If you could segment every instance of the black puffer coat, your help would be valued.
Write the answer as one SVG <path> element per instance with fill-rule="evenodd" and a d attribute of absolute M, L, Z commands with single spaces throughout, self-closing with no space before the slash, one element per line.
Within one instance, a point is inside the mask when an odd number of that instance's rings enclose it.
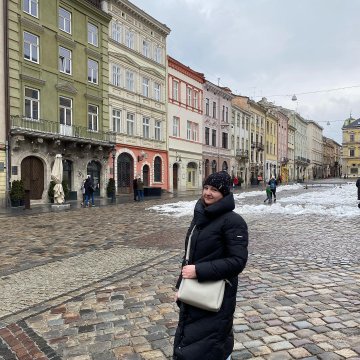
<path fill-rule="evenodd" d="M 360 200 L 360 178 L 358 178 L 356 182 L 356 184 L 358 192 L 358 200 Z"/>
<path fill-rule="evenodd" d="M 233 315 L 235 310 L 238 279 L 238 275 L 245 267 L 248 255 L 247 249 L 248 241 L 248 232 L 246 223 L 241 216 L 232 211 L 235 207 L 233 195 L 231 193 L 209 207 L 205 207 L 201 199 L 197 202 L 194 212 L 194 217 L 186 237 L 186 247 L 191 229 L 196 225 L 192 237 L 189 264 L 195 264 L 197 277 L 199 281 L 227 279 L 232 283 L 226 285 L 223 303 L 219 312 L 210 312 L 179 302 L 180 310 L 179 323 L 176 331 L 174 343 L 174 360 L 196 360 L 200 359 L 213 360 L 224 360 L 231 354 L 234 342 L 233 335 Z M 181 280 L 181 275 L 176 286 L 179 287 Z"/>

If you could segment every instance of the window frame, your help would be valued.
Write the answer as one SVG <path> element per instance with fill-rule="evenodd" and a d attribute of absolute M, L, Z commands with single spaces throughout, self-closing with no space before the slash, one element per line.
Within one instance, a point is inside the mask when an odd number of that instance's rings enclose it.
<path fill-rule="evenodd" d="M 112 128 L 113 132 L 120 133 L 121 133 L 122 127 L 122 110 L 114 107 L 113 109 L 112 107 Z"/>
<path fill-rule="evenodd" d="M 142 125 L 142 135 L 144 139 L 150 139 L 150 117 L 146 116 L 143 116 Z"/>
<path fill-rule="evenodd" d="M 27 31 L 23 31 L 23 43 L 24 59 L 33 63 L 39 64 L 40 62 L 40 37 L 32 33 Z M 36 43 L 31 42 L 26 40 L 25 37 L 26 35 L 33 36 L 36 41 Z M 28 44 L 28 46 L 29 58 L 26 57 L 26 44 Z M 36 61 L 33 60 L 33 53 L 34 53 L 33 49 L 36 49 L 35 54 L 36 52 Z"/>
<path fill-rule="evenodd" d="M 127 124 L 126 129 L 126 134 L 132 136 L 134 136 L 135 122 L 135 114 L 130 112 L 127 112 L 126 123 Z"/>
<path fill-rule="evenodd" d="M 94 46 L 98 47 L 99 41 L 99 31 L 98 27 L 91 22 L 88 22 L 87 25 L 88 43 Z M 96 31 L 91 31 L 94 30 Z"/>
<path fill-rule="evenodd" d="M 90 58 L 88 58 L 88 82 L 94 84 L 99 84 L 98 80 L 99 78 L 99 64 L 97 61 Z M 92 64 L 96 64 L 95 68 L 91 66 L 91 62 Z M 95 78 L 94 76 L 95 73 Z"/>
<path fill-rule="evenodd" d="M 130 70 L 126 70 L 126 74 L 125 85 L 126 90 L 134 92 L 135 78 L 135 74 L 134 72 Z"/>
<path fill-rule="evenodd" d="M 71 50 L 59 45 L 59 71 L 67 75 L 72 75 L 72 52 Z M 61 68 L 61 58 L 62 58 L 61 54 L 61 50 L 64 50 L 65 53 L 68 52 L 69 56 L 68 58 L 64 56 L 63 59 L 64 59 L 63 68 Z M 68 70 L 70 71 L 67 71 Z"/>
<path fill-rule="evenodd" d="M 161 135 L 162 137 L 161 125 L 161 121 L 159 120 L 155 120 L 154 127 L 154 139 L 160 141 L 162 140 Z"/>
<path fill-rule="evenodd" d="M 135 38 L 135 33 L 131 29 L 127 29 L 125 33 L 125 45 L 129 48 L 133 50 L 134 50 Z"/>
<path fill-rule="evenodd" d="M 150 79 L 145 77 L 142 77 L 142 95 L 145 97 L 150 97 Z"/>
<path fill-rule="evenodd" d="M 99 106 L 97 105 L 92 104 L 88 104 L 88 131 L 94 132 L 98 132 L 99 130 Z M 97 109 L 96 110 L 96 112 L 91 112 L 91 108 Z M 91 122 L 91 126 L 90 124 Z"/>
<path fill-rule="evenodd" d="M 172 90 L 172 99 L 176 101 L 179 101 L 179 81 L 174 79 L 173 78 L 172 86 L 173 84 L 172 88 L 173 92 Z"/>
<path fill-rule="evenodd" d="M 72 13 L 66 9 L 60 6 L 59 8 L 58 19 L 59 23 L 58 25 L 60 30 L 66 33 L 71 34 L 72 32 L 72 22 L 71 24 L 72 18 Z M 68 19 L 64 16 L 62 16 L 60 12 L 62 9 L 65 13 L 69 14 L 69 19 Z M 66 26 L 67 23 L 69 26 L 69 31 L 67 31 Z M 64 27 L 61 26 L 64 25 Z"/>
<path fill-rule="evenodd" d="M 34 18 L 39 18 L 39 9 L 38 0 L 23 0 L 23 11 L 31 16 L 36 17 Z M 37 14 L 34 14 L 32 13 L 33 5 L 35 5 L 36 13 Z M 28 12 L 25 8 L 28 3 L 28 7 L 29 9 Z M 7 0 L 3 0 L 5 1 Z"/>
<path fill-rule="evenodd" d="M 112 21 L 111 30 L 111 39 L 118 43 L 122 43 L 122 24 L 117 21 Z"/>
<path fill-rule="evenodd" d="M 111 85 L 118 87 L 121 87 L 121 69 L 120 65 L 116 64 L 111 64 Z M 114 71 L 115 70 L 117 71 Z"/>
<path fill-rule="evenodd" d="M 161 156 L 156 156 L 154 160 L 154 182 L 162 182 L 162 159 L 159 157 Z"/>
<path fill-rule="evenodd" d="M 180 136 L 180 118 L 176 116 L 173 116 L 173 123 L 172 130 L 173 130 L 172 132 L 173 136 L 179 138 Z"/>
<path fill-rule="evenodd" d="M 160 102 L 161 100 L 161 84 L 157 82 L 154 82 L 154 100 Z"/>
<path fill-rule="evenodd" d="M 27 120 L 36 121 L 40 121 L 40 90 L 26 86 L 24 86 L 24 113 L 25 117 Z M 26 90 L 31 90 L 32 92 L 34 91 L 36 92 L 38 96 L 37 98 L 31 97 L 26 95 Z M 32 116 L 27 116 L 26 109 L 26 105 L 27 99 L 30 103 L 30 107 L 29 105 L 30 111 L 30 115 Z M 37 118 L 33 117 L 34 103 L 38 104 L 37 105 Z"/>
<path fill-rule="evenodd" d="M 59 96 L 59 121 L 60 125 L 72 126 L 73 122 L 73 99 L 63 96 Z M 61 104 L 61 100 L 63 99 L 64 100 L 70 101 L 70 107 Z M 67 118 L 67 114 L 68 114 L 67 110 L 70 110 L 70 124 L 68 123 Z M 62 109 L 64 112 L 64 123 L 61 122 L 61 117 Z"/>

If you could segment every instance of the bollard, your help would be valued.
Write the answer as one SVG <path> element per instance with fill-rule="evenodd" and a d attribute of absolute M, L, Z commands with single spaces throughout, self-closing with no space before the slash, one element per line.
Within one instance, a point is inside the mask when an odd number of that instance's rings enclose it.
<path fill-rule="evenodd" d="M 25 209 L 31 209 L 30 204 L 30 190 L 25 190 L 25 196 L 24 201 Z"/>

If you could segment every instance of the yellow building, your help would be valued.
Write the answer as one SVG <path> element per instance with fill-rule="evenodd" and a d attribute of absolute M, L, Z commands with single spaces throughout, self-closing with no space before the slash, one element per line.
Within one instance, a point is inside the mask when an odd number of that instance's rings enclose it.
<path fill-rule="evenodd" d="M 350 115 L 349 119 L 345 120 L 344 124 L 342 128 L 343 137 L 342 146 L 342 157 L 343 161 L 342 168 L 342 174 L 350 178 L 356 178 L 360 176 L 360 119 L 353 119 Z"/>

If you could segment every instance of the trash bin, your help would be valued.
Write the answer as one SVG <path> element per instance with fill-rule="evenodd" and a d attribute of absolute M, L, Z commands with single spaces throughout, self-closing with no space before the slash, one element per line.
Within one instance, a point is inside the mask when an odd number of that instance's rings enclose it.
<path fill-rule="evenodd" d="M 24 201 L 25 209 L 29 209 L 31 208 L 30 205 L 30 191 L 31 190 L 27 189 L 25 191 L 25 196 Z"/>

